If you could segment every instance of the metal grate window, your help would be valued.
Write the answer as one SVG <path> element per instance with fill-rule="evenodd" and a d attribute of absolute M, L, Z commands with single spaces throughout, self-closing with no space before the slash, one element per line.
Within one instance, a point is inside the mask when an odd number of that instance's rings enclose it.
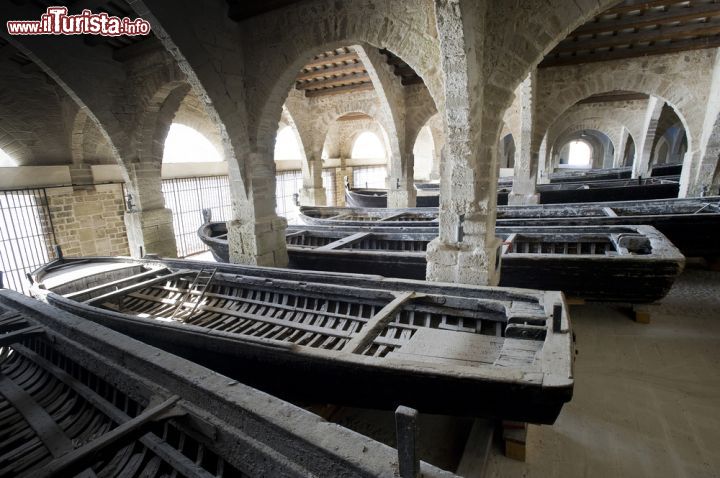
<path fill-rule="evenodd" d="M 184 257 L 206 251 L 207 247 L 202 243 L 197 235 L 197 231 L 202 224 L 202 209 L 212 209 L 212 221 L 227 221 L 232 217 L 230 188 L 228 176 L 214 176 L 210 177 L 204 177 L 173 179 L 166 179 L 161 183 L 166 205 L 173 213 L 173 223 L 177 245 L 178 257 Z"/>
<path fill-rule="evenodd" d="M 366 166 L 362 167 L 353 167 L 353 188 L 365 188 L 382 189 L 386 188 L 386 181 L 387 171 L 386 166 Z"/>
<path fill-rule="evenodd" d="M 337 190 L 335 169 L 331 168 L 323 169 L 322 174 L 323 187 L 325 188 L 326 194 L 326 202 L 327 206 L 336 206 L 336 192 Z"/>
<path fill-rule="evenodd" d="M 4 274 L 4 286 L 15 291 L 28 294 L 30 285 L 26 278 L 26 274 L 55 258 L 52 246 L 56 241 L 45 188 L 31 189 L 4 191 L 0 191 L 0 269 Z"/>
<path fill-rule="evenodd" d="M 295 194 L 299 194 L 302 187 L 302 174 L 300 170 L 282 172 L 276 175 L 276 213 L 280 216 L 284 216 L 291 225 L 299 222 L 299 209 L 296 204 Z"/>

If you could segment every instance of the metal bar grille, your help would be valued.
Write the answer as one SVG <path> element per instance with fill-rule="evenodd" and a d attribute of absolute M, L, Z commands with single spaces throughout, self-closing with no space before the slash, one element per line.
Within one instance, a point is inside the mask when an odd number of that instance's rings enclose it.
<path fill-rule="evenodd" d="M 55 257 L 52 246 L 56 241 L 45 188 L 36 188 L 7 191 L 0 191 L 0 269 L 4 274 L 5 287 L 28 295 L 30 285 L 26 278 L 27 273 L 46 263 Z"/>
<path fill-rule="evenodd" d="M 280 216 L 284 216 L 291 225 L 299 222 L 299 209 L 296 204 L 294 195 L 299 193 L 302 186 L 302 173 L 298 170 L 280 172 L 276 176 L 276 213 Z"/>
<path fill-rule="evenodd" d="M 232 218 L 231 199 L 228 176 L 212 176 L 210 177 L 202 177 L 171 179 L 162 180 L 162 188 L 166 205 L 173 213 L 173 223 L 177 246 L 178 257 L 184 257 L 205 251 L 208 249 L 198 238 L 197 231 L 202 224 L 202 209 L 211 209 L 213 220 L 218 221 L 226 221 Z"/>
<path fill-rule="evenodd" d="M 353 167 L 353 187 L 357 188 L 361 188 L 384 189 L 386 186 L 386 182 L 387 170 L 386 166 L 366 166 L 362 167 Z"/>

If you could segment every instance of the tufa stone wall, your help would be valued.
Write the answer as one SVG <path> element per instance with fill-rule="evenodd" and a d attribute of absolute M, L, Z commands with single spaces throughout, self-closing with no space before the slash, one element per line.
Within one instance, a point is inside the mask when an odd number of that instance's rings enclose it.
<path fill-rule="evenodd" d="M 66 256 L 106 256 L 129 255 L 128 241 L 124 221 L 124 200 L 121 185 L 114 184 L 98 186 L 94 189 L 76 190 L 69 188 L 48 188 L 48 203 L 57 241 Z"/>

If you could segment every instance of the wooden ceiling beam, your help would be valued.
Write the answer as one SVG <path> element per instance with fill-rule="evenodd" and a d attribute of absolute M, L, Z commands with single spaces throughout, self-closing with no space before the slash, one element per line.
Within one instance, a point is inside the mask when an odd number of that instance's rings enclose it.
<path fill-rule="evenodd" d="M 303 67 L 303 69 L 307 69 L 319 67 L 324 66 L 330 64 L 340 63 L 348 61 L 360 61 L 359 58 L 355 52 L 351 52 L 349 53 L 343 54 L 320 58 L 321 59 L 314 59 Z"/>
<path fill-rule="evenodd" d="M 582 35 L 593 34 L 605 32 L 614 32 L 626 29 L 676 22 L 720 16 L 720 4 L 709 4 L 693 7 L 684 7 L 674 8 L 661 12 L 652 12 L 641 15 L 636 15 L 624 17 L 614 20 L 601 21 L 592 23 L 585 24 L 574 31 L 570 36 L 575 37 Z"/>
<path fill-rule="evenodd" d="M 630 93 L 614 94 L 604 94 L 591 96 L 578 102 L 577 104 L 588 104 L 601 103 L 625 101 L 633 101 L 648 100 L 649 95 L 641 93 L 628 92 Z"/>
<path fill-rule="evenodd" d="M 330 88 L 319 90 L 309 90 L 305 91 L 306 97 L 313 97 L 328 96 L 348 93 L 355 92 L 366 91 L 370 91 L 374 89 L 373 84 L 369 82 L 367 83 L 361 83 L 332 88 Z"/>
<path fill-rule="evenodd" d="M 337 121 L 343 121 L 341 122 L 352 121 L 369 120 L 373 119 L 372 117 L 366 114 L 362 113 L 349 113 L 337 119 Z"/>
<path fill-rule="evenodd" d="M 632 48 L 610 51 L 606 51 L 583 55 L 560 57 L 546 57 L 539 65 L 540 68 L 548 67 L 574 65 L 578 64 L 632 58 L 655 55 L 674 53 L 685 51 L 720 47 L 720 36 L 713 36 L 711 37 L 703 37 L 691 40 L 682 40 L 662 45 L 656 45 L 641 47 L 637 46 Z"/>
<path fill-rule="evenodd" d="M 654 0 L 650 1 L 646 1 L 637 3 L 628 2 L 624 2 L 601 13 L 600 16 L 615 14 L 621 14 L 639 10 L 648 10 L 648 9 L 674 5 L 682 3 L 686 3 L 690 0 Z"/>
<path fill-rule="evenodd" d="M 588 40 L 583 40 L 561 43 L 553 52 L 572 52 L 582 50 L 591 50 L 628 44 L 628 45 L 646 42 L 653 42 L 661 40 L 668 40 L 683 38 L 690 36 L 697 36 L 714 35 L 720 33 L 720 22 L 713 22 L 709 23 L 692 24 L 674 27 L 666 27 L 654 30 L 646 30 L 635 33 L 623 33 L 611 36 L 604 36 Z"/>
<path fill-rule="evenodd" d="M 319 78 L 331 76 L 333 75 L 366 72 L 365 66 L 360 61 L 359 63 L 349 64 L 333 67 L 310 71 L 311 72 L 302 72 L 296 77 L 296 81 L 307 81 Z"/>
<path fill-rule="evenodd" d="M 303 83 L 296 85 L 296 89 L 301 90 L 324 88 L 337 86 L 341 86 L 348 83 L 367 82 L 371 81 L 369 75 L 366 73 L 354 73 L 356 74 L 347 75 L 329 79 Z"/>

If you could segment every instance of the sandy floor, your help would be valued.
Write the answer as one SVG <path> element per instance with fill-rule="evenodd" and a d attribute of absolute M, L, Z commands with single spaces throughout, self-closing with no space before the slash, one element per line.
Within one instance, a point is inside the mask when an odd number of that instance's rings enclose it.
<path fill-rule="evenodd" d="M 720 477 L 720 273 L 691 270 L 685 272 L 653 317 L 650 325 L 637 324 L 612 307 L 593 305 L 573 307 L 572 318 L 577 337 L 576 385 L 573 401 L 564 408 L 555 426 L 530 427 L 526 464 L 504 458 L 496 448 L 490 456 L 486 477 Z"/>

